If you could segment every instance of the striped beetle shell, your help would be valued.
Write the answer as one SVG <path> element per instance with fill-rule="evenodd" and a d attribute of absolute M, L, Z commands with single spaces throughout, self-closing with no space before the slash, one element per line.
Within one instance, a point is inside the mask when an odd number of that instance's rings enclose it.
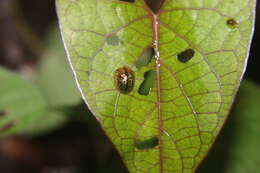
<path fill-rule="evenodd" d="M 134 71 L 129 68 L 130 67 L 124 66 L 122 67 L 117 69 L 114 74 L 115 86 L 118 91 L 123 94 L 127 94 L 131 92 L 133 90 L 134 86 L 135 78 Z"/>

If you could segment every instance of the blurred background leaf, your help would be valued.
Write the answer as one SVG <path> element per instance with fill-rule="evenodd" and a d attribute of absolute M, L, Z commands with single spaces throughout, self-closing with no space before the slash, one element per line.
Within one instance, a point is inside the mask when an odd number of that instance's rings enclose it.
<path fill-rule="evenodd" d="M 259 86 L 249 81 L 245 81 L 242 88 L 241 88 L 237 103 L 234 108 L 233 116 L 235 116 L 234 121 L 226 126 L 234 129 L 230 135 L 233 139 L 232 141 L 233 145 L 230 149 L 229 160 L 226 164 L 227 166 L 226 173 L 241 173 L 250 172 L 254 173 L 259 171 L 260 161 L 259 153 L 260 141 L 260 136 L 259 138 L 260 130 L 260 124 L 259 126 L 260 118 L 260 90 Z"/>
<path fill-rule="evenodd" d="M 46 50 L 43 54 L 40 60 L 38 67 L 38 75 L 36 79 L 38 84 L 42 89 L 48 100 L 49 105 L 53 107 L 62 106 L 76 105 L 81 102 L 81 98 L 79 92 L 76 87 L 76 83 L 74 81 L 71 70 L 70 71 L 68 60 L 67 62 L 65 51 L 61 41 L 60 35 L 57 28 L 53 26 L 47 36 L 46 45 L 47 45 Z"/>
<path fill-rule="evenodd" d="M 37 119 L 45 114 L 47 110 L 47 103 L 41 92 L 39 88 L 31 82 L 21 78 L 20 76 L 14 73 L 3 68 L 0 68 L 0 84 L 1 82 L 0 89 L 0 110 L 1 114 L 0 121 L 0 136 L 5 136 L 17 133 L 19 133 L 33 124 L 37 123 Z"/>
<path fill-rule="evenodd" d="M 53 26 L 47 35 L 46 40 L 46 48 L 42 55 L 36 68 L 36 72 L 35 76 L 36 83 L 41 89 L 44 96 L 45 96 L 50 110 L 45 116 L 40 117 L 36 120 L 40 122 L 31 126 L 26 131 L 27 134 L 34 135 L 40 135 L 62 127 L 66 123 L 70 120 L 70 115 L 72 115 L 73 106 L 75 107 L 81 103 L 81 98 L 79 92 L 76 87 L 76 83 L 75 83 L 67 61 L 61 41 L 60 35 L 57 28 Z"/>
<path fill-rule="evenodd" d="M 34 76 L 36 84 L 21 78 L 18 73 L 16 74 L 2 70 L 0 77 L 4 84 L 1 86 L 2 90 L 0 91 L 1 99 L 4 114 L 8 114 L 1 122 L 4 129 L 0 133 L 8 135 L 16 133 L 23 133 L 29 135 L 38 135 L 46 133 L 61 127 L 63 125 L 69 120 L 69 115 L 72 115 L 73 106 L 78 106 L 81 102 L 81 98 L 77 89 L 68 65 L 57 28 L 52 27 L 46 40 L 46 45 L 48 45 L 43 53 L 35 72 Z M 31 109 L 32 114 L 29 114 L 27 109 Z M 18 123 L 14 126 L 15 122 L 25 122 L 22 124 Z M 12 106 L 3 105 L 4 104 L 10 104 Z M 6 130 L 8 126 L 10 129 Z"/>
<path fill-rule="evenodd" d="M 34 120 L 32 124 L 28 125 L 29 126 L 25 129 L 23 131 L 24 134 L 32 136 L 42 135 L 50 132 L 58 128 L 60 128 L 69 120 L 68 116 L 61 111 L 51 110 L 49 110 L 45 115 L 37 117 L 38 118 Z"/>

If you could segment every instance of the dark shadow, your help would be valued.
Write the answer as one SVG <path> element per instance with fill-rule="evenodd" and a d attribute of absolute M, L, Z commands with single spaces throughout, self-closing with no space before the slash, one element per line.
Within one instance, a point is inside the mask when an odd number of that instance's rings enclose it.
<path fill-rule="evenodd" d="M 145 0 L 146 3 L 148 7 L 152 10 L 154 14 L 157 14 L 160 9 L 162 6 L 165 0 Z"/>
<path fill-rule="evenodd" d="M 260 42 L 260 3 L 257 3 L 256 11 L 255 28 L 254 36 L 252 40 L 251 49 L 250 47 L 250 52 L 247 69 L 245 75 L 250 79 L 260 84 L 260 80 L 259 76 L 260 70 L 259 66 L 260 62 L 260 58 L 257 57 L 260 57 L 260 52 L 259 48 Z"/>
<path fill-rule="evenodd" d="M 234 145 L 234 141 L 238 141 L 237 139 L 239 132 L 239 128 L 238 130 L 239 125 L 238 121 L 239 117 L 237 115 L 236 117 L 235 109 L 237 109 L 236 106 L 239 101 L 240 100 L 236 100 L 227 120 L 226 121 L 223 128 L 220 133 L 216 140 L 215 144 L 213 146 L 205 159 L 198 168 L 196 172 L 197 173 L 225 173 L 227 169 L 226 169 L 230 160 L 230 152 Z"/>
<path fill-rule="evenodd" d="M 132 3 L 136 0 L 118 0 L 121 1 L 128 2 L 131 3 Z"/>

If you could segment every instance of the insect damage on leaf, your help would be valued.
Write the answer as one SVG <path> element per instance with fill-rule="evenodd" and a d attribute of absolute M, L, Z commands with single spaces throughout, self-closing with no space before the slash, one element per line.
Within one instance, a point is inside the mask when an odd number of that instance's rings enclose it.
<path fill-rule="evenodd" d="M 117 35 L 116 34 L 111 34 L 113 35 L 109 35 L 107 38 L 106 36 L 106 40 L 107 44 L 114 46 L 117 46 L 119 43 L 119 39 Z"/>
<path fill-rule="evenodd" d="M 140 68 L 146 66 L 151 62 L 152 58 L 154 55 L 154 48 L 150 47 L 147 48 L 143 51 L 145 52 L 142 52 L 141 56 L 138 58 L 135 64 L 137 68 Z"/>
<path fill-rule="evenodd" d="M 158 137 L 155 136 L 141 141 L 137 140 L 135 143 L 136 148 L 140 150 L 150 149 L 155 147 L 158 146 L 159 142 Z"/>
<path fill-rule="evenodd" d="M 233 29 L 237 27 L 238 23 L 235 19 L 231 18 L 227 20 L 226 23 L 231 29 Z"/>
<path fill-rule="evenodd" d="M 131 173 L 152 172 L 159 173 L 193 173 L 204 158 L 211 147 L 229 112 L 236 89 L 243 73 L 253 22 L 253 0 L 243 3 L 236 0 L 211 1 L 206 3 L 198 3 L 178 0 L 90 0 L 91 4 L 85 0 L 70 1 L 66 0 L 58 0 L 58 11 L 60 23 L 67 51 L 83 97 L 101 123 L 108 136 L 115 145 Z M 92 72 L 86 77 L 86 71 Z M 231 8 L 233 4 L 238 7 Z M 84 18 L 78 18 L 83 14 Z"/>
<path fill-rule="evenodd" d="M 145 71 L 144 78 L 144 79 L 139 88 L 138 91 L 139 94 L 144 95 L 146 96 L 150 94 L 150 91 L 154 86 L 156 78 L 156 71 L 154 70 L 150 70 L 146 72 Z"/>
<path fill-rule="evenodd" d="M 185 63 L 189 61 L 194 55 L 195 53 L 193 49 L 186 49 L 186 50 L 182 52 L 177 55 L 177 59 L 181 62 Z"/>
<path fill-rule="evenodd" d="M 133 89 L 134 88 L 135 78 L 134 71 L 129 68 L 130 67 L 125 66 L 124 67 L 118 68 L 115 72 L 114 76 L 115 84 L 116 89 L 121 93 L 126 94 L 130 93 Z"/>

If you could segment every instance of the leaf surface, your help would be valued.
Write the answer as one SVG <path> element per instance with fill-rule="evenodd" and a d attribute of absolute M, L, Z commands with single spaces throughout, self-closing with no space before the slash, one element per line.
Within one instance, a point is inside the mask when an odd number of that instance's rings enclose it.
<path fill-rule="evenodd" d="M 228 114 L 246 65 L 249 44 L 251 38 L 254 15 L 253 11 L 255 2 L 251 0 L 166 0 L 157 14 L 153 13 L 143 0 L 136 0 L 132 2 L 113 0 L 57 0 L 57 9 L 64 42 L 71 65 L 83 98 L 96 117 L 101 123 L 107 134 L 115 145 L 131 173 L 147 172 L 152 173 L 189 173 L 193 172 L 207 153 L 215 139 Z M 119 77 L 114 75 L 116 70 L 126 66 L 134 71 L 135 78 L 133 91 L 126 94 L 116 89 L 115 83 L 123 89 L 133 82 L 125 83 L 125 71 Z M 145 80 L 145 73 L 152 70 L 156 71 L 156 78 L 152 89 L 142 88 L 146 91 L 143 95 L 138 92 L 140 86 Z M 154 55 L 150 63 L 141 67 L 136 65 L 140 58 L 149 53 L 144 53 L 150 47 L 154 47 Z"/>

